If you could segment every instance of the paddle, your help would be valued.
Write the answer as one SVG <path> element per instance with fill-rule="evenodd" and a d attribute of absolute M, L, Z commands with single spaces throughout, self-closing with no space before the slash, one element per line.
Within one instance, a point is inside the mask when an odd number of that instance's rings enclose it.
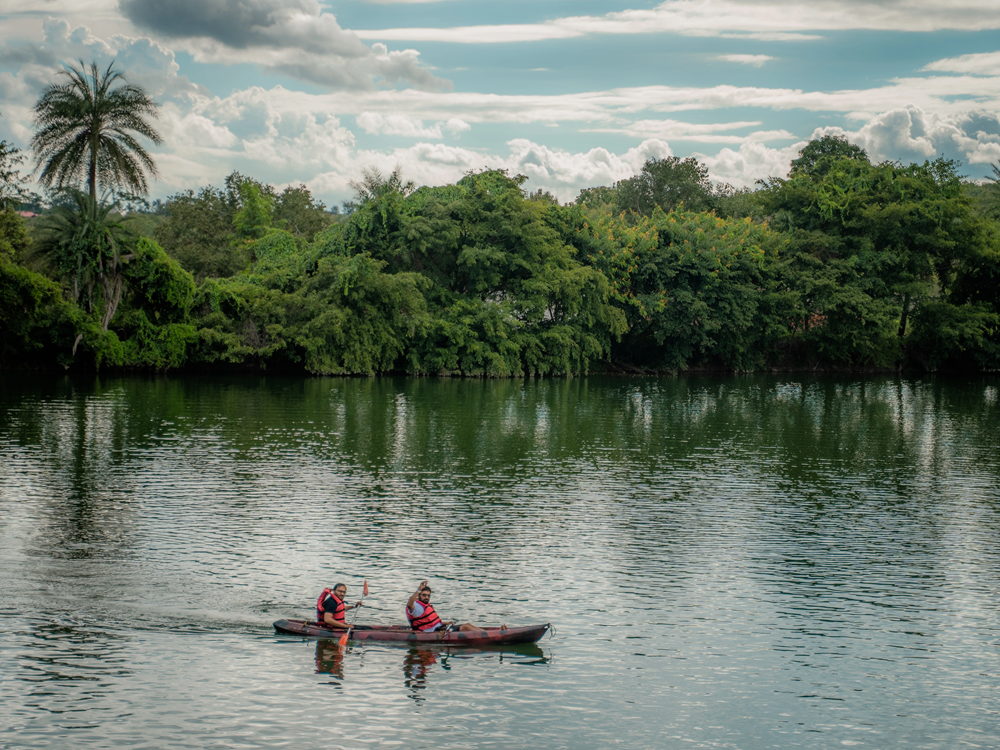
<path fill-rule="evenodd" d="M 347 643 L 353 626 L 352 624 L 341 637 L 339 643 L 340 647 L 344 647 Z M 368 587 L 367 580 L 364 578 L 362 601 L 368 594 Z M 359 608 L 355 608 L 355 612 L 354 619 L 356 619 L 356 610 Z"/>

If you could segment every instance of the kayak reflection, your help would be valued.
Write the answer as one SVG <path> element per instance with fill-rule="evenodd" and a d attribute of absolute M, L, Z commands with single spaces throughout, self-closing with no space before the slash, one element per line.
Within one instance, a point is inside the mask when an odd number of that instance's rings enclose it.
<path fill-rule="evenodd" d="M 448 654 L 442 654 L 433 649 L 410 648 L 406 653 L 403 664 L 404 684 L 409 691 L 409 697 L 418 702 L 424 699 L 420 693 L 426 686 L 427 677 L 433 667 L 437 664 L 440 656 L 442 669 L 447 670 L 451 668 L 448 662 Z"/>
<path fill-rule="evenodd" d="M 328 674 L 339 680 L 344 680 L 343 664 L 347 648 L 339 646 L 339 640 L 327 639 L 316 641 L 316 654 L 315 658 L 316 674 Z"/>
<path fill-rule="evenodd" d="M 407 649 L 403 662 L 404 685 L 409 692 L 409 697 L 418 702 L 426 698 L 421 694 L 427 686 L 429 676 L 438 671 L 449 671 L 465 659 L 495 658 L 500 663 L 512 663 L 522 665 L 544 665 L 549 661 L 543 649 L 535 643 L 501 648 L 496 647 L 464 648 L 437 646 L 413 646 Z"/>
<path fill-rule="evenodd" d="M 449 671 L 463 659 L 496 659 L 499 664 L 533 665 L 543 665 L 548 663 L 549 659 L 544 650 L 536 644 L 524 644 L 519 646 L 474 648 L 447 646 L 409 646 L 404 649 L 403 666 L 404 684 L 413 700 L 423 700 L 421 693 L 427 686 L 429 676 L 438 671 Z M 355 658 L 362 654 L 364 649 L 341 647 L 337 639 L 320 639 L 316 641 L 315 660 L 315 673 L 329 675 L 339 681 L 345 680 L 344 665 L 346 657 L 350 654 Z"/>

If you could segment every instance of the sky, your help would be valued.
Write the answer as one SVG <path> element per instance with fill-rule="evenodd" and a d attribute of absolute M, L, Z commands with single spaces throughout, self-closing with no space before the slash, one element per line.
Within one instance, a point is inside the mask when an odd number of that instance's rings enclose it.
<path fill-rule="evenodd" d="M 417 185 L 450 184 L 472 169 L 501 168 L 528 176 L 527 189 L 545 189 L 564 201 L 573 200 L 582 188 L 613 183 L 638 172 L 649 157 L 694 156 L 707 165 L 712 179 L 739 187 L 788 172 L 789 163 L 811 138 L 843 133 L 876 160 L 921 161 L 943 156 L 962 162 L 961 174 L 982 179 L 1000 159 L 1000 3 L 996 0 L 621 0 L 58 0 L 0 0 L 0 137 L 27 151 L 33 131 L 31 108 L 62 67 L 80 60 L 114 65 L 161 103 L 162 146 L 152 149 L 162 176 L 150 186 L 153 199 L 222 182 L 233 169 L 279 187 L 303 184 L 330 207 L 348 200 L 364 169 L 401 169 Z"/>

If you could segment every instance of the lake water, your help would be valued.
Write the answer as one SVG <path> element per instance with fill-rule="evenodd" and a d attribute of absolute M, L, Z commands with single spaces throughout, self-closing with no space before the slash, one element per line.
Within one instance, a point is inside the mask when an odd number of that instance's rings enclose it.
<path fill-rule="evenodd" d="M 1000 731 L 1000 381 L 819 378 L 796 376 L 481 381 L 440 379 L 144 378 L 65 379 L 3 375 L 0 391 L 0 748 L 572 748 L 997 748 Z M 343 580 L 355 602 L 366 577 L 370 587 L 363 620 L 399 624 L 405 599 L 421 579 L 430 579 L 437 608 L 447 618 L 490 624 L 554 623 L 555 632 L 533 647 L 478 651 L 333 644 L 275 635 L 272 621 L 310 615 L 320 589 Z"/>

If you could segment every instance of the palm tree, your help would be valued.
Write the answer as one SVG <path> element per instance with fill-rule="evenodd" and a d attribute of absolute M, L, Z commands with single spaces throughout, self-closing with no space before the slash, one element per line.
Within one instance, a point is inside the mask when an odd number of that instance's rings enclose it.
<path fill-rule="evenodd" d="M 71 281 L 74 301 L 78 302 L 85 292 L 87 310 L 92 313 L 94 306 L 94 284 L 99 282 L 105 305 L 101 312 L 101 328 L 106 332 L 123 296 L 123 264 L 134 257 L 131 252 L 136 237 L 120 221 L 117 204 L 101 203 L 92 200 L 88 193 L 68 188 L 67 192 L 73 204 L 57 206 L 40 225 L 40 237 L 32 255 L 52 268 L 55 273 Z"/>
<path fill-rule="evenodd" d="M 81 59 L 79 69 L 73 66 L 61 72 L 70 82 L 48 86 L 34 108 L 36 133 L 32 140 L 41 184 L 59 189 L 78 184 L 86 177 L 91 201 L 97 205 L 98 187 L 115 190 L 124 189 L 137 194 L 148 193 L 147 173 L 152 178 L 159 176 L 154 161 L 132 133 L 142 136 L 158 146 L 163 139 L 147 120 L 159 118 L 159 107 L 140 86 L 131 84 L 110 64 L 103 73 L 93 62 L 88 73 Z"/>

